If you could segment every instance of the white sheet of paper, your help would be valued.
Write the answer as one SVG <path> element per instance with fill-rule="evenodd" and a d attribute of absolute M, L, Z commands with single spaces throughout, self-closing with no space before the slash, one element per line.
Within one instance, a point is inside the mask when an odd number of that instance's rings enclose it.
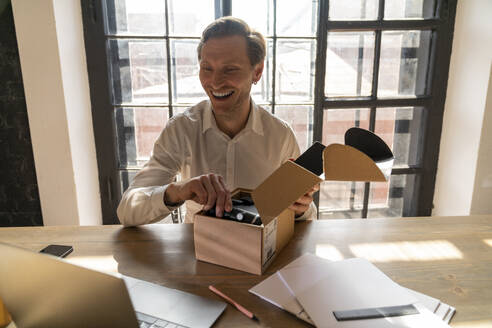
<path fill-rule="evenodd" d="M 456 309 L 453 307 L 447 304 L 444 304 L 449 307 L 449 310 L 444 318 L 442 318 L 443 321 L 447 323 L 449 323 L 453 317 L 456 312 Z M 443 304 L 445 303 L 440 303 Z"/>
<path fill-rule="evenodd" d="M 314 324 L 287 286 L 286 287 L 278 272 L 251 288 L 249 291 L 254 294 L 279 307 L 295 315 L 301 319 L 311 324 Z M 306 267 L 314 266 L 320 263 L 330 262 L 330 261 L 316 256 L 310 253 L 306 253 L 289 264 L 284 268 L 297 267 Z"/>
<path fill-rule="evenodd" d="M 348 328 L 365 327 L 371 328 L 398 327 L 436 327 L 440 328 L 449 327 L 440 320 L 430 311 L 424 306 L 434 307 L 439 300 L 411 290 L 405 289 L 414 295 L 418 300 L 424 302 L 414 304 L 421 314 L 398 317 L 337 322 L 335 318 L 333 324 L 326 327 L 344 327 Z M 298 301 L 288 286 L 285 284 L 279 271 L 262 282 L 250 289 L 250 292 L 312 324 L 314 324 L 311 318 L 306 315 L 301 304 Z M 303 268 L 307 270 L 315 270 L 314 266 L 322 266 L 327 263 L 334 263 L 330 261 L 316 256 L 312 254 L 306 253 L 286 266 L 284 269 L 297 268 Z M 309 275 L 302 278 L 304 280 L 311 280 L 313 276 Z"/>
<path fill-rule="evenodd" d="M 366 324 L 380 321 L 388 322 L 388 318 L 338 322 L 334 316 L 333 311 L 361 309 L 412 304 L 419 301 L 403 288 L 394 282 L 367 260 L 363 259 L 349 259 L 335 262 L 319 262 L 315 265 L 303 266 L 289 266 L 281 269 L 279 273 L 283 281 L 305 310 L 317 327 L 351 326 L 355 322 L 355 327 L 360 325 L 362 321 Z"/>
<path fill-rule="evenodd" d="M 412 294 L 430 311 L 434 313 L 435 313 L 441 302 L 437 299 L 429 296 L 407 288 L 405 288 L 408 292 Z"/>
<path fill-rule="evenodd" d="M 354 258 L 335 262 L 325 262 L 310 266 L 285 267 L 279 271 L 283 280 L 304 307 L 309 314 L 311 306 L 313 310 L 319 307 L 323 313 L 328 309 L 336 311 L 403 305 L 416 303 L 417 299 L 406 290 L 393 281 L 367 260 L 359 258 Z"/>
<path fill-rule="evenodd" d="M 448 314 L 451 309 L 451 308 L 448 304 L 442 303 L 441 303 L 435 312 L 435 315 L 444 320 L 445 318 Z"/>
<path fill-rule="evenodd" d="M 275 273 L 260 283 L 248 290 L 252 293 L 266 300 L 271 303 L 296 315 L 297 315 L 304 311 L 302 307 L 295 298 L 286 287 L 283 282 L 277 274 Z"/>

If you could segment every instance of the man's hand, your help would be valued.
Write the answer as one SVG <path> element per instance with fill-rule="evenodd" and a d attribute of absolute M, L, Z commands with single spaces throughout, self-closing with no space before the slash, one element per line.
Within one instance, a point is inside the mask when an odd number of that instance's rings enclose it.
<path fill-rule="evenodd" d="M 295 203 L 288 207 L 295 212 L 295 217 L 298 217 L 302 215 L 308 210 L 310 205 L 313 200 L 313 194 L 319 190 L 320 188 L 319 184 L 317 184 L 310 190 L 305 194 L 298 199 Z"/>
<path fill-rule="evenodd" d="M 192 200 L 200 204 L 204 205 L 204 211 L 211 209 L 215 204 L 217 216 L 222 217 L 224 211 L 232 211 L 232 204 L 230 191 L 226 187 L 222 176 L 215 174 L 206 174 L 184 181 L 169 184 L 164 195 L 164 204 L 174 204 L 181 203 L 187 200 Z"/>

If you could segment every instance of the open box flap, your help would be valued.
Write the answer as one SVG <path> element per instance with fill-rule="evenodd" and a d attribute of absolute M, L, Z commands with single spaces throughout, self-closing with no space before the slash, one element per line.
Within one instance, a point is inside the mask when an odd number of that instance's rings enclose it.
<path fill-rule="evenodd" d="M 252 197 L 264 225 L 266 225 L 292 204 L 315 185 L 323 180 L 319 177 L 291 161 L 288 161 L 283 164 L 273 173 L 262 182 L 252 193 Z"/>
<path fill-rule="evenodd" d="M 394 158 L 394 156 L 391 150 L 385 142 L 380 137 L 373 133 L 367 130 L 355 127 L 354 127 L 347 130 L 345 134 L 345 145 L 351 146 L 357 149 L 365 154 L 370 157 L 373 161 L 378 162 L 386 162 Z"/>
<path fill-rule="evenodd" d="M 324 149 L 323 154 L 323 160 L 324 164 L 325 180 L 342 181 L 363 181 L 367 182 L 371 181 L 384 182 L 389 177 L 394 159 L 392 158 L 381 161 L 377 163 L 364 153 L 351 146 L 339 144 L 331 144 Z"/>

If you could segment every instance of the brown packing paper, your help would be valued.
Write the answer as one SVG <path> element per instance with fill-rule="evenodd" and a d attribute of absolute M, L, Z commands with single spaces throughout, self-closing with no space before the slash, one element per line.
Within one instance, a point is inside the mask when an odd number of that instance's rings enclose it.
<path fill-rule="evenodd" d="M 288 161 L 283 164 L 252 192 L 252 197 L 263 223 L 267 224 L 284 210 L 312 188 L 313 186 L 322 181 L 322 179 L 291 161 Z"/>
<path fill-rule="evenodd" d="M 332 144 L 327 146 L 323 152 L 323 156 L 325 180 L 340 181 L 386 181 L 385 175 L 383 173 L 376 164 L 370 157 L 353 147 L 339 144 Z"/>

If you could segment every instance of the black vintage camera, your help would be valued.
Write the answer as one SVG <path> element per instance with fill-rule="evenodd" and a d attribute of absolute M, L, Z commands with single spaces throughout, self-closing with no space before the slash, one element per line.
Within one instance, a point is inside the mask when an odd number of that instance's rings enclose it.
<path fill-rule="evenodd" d="M 224 211 L 222 218 L 223 219 L 231 220 L 239 222 L 257 225 L 261 225 L 262 223 L 261 219 L 255 206 L 253 200 L 249 197 L 243 197 L 238 199 L 232 199 L 232 204 L 233 208 L 230 212 Z M 205 215 L 209 216 L 216 217 L 215 205 L 212 208 L 205 212 Z"/>

